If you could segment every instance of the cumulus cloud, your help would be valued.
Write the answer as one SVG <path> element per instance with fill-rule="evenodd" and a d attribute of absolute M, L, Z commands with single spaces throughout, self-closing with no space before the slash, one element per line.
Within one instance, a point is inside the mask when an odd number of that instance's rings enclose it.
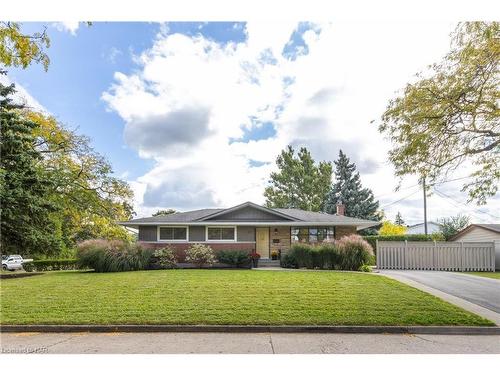
<path fill-rule="evenodd" d="M 209 109 L 202 107 L 195 107 L 193 108 L 184 108 L 161 115 L 155 115 L 134 119 L 127 123 L 125 129 L 125 139 L 127 143 L 145 157 L 164 157 L 168 155 L 173 155 L 181 153 L 186 149 L 192 149 L 203 140 L 210 135 L 209 122 Z"/>
<path fill-rule="evenodd" d="M 109 109 L 119 114 L 125 122 L 124 140 L 143 157 L 154 159 L 155 167 L 132 183 L 137 197 L 137 212 L 147 214 L 157 207 L 173 207 L 179 209 L 228 206 L 248 200 L 263 203 L 263 191 L 271 171 L 275 169 L 275 158 L 286 145 L 307 146 L 316 160 L 335 160 L 341 148 L 358 165 L 364 185 L 373 189 L 375 195 L 385 195 L 383 203 L 387 204 L 401 196 L 404 192 L 391 193 L 397 183 L 387 159 L 388 144 L 378 132 L 373 120 L 379 119 L 389 100 L 420 70 L 439 59 L 449 48 L 449 36 L 454 24 L 410 23 L 341 22 L 320 24 L 288 22 L 248 22 L 245 27 L 247 41 L 219 43 L 200 34 L 191 36 L 175 33 L 159 33 L 151 46 L 133 60 L 139 65 L 132 73 L 115 72 L 115 82 L 102 96 Z M 416 203 L 389 205 L 386 211 L 390 218 L 400 209 L 404 216 L 419 218 Z M 248 139 L 250 133 L 260 134 L 255 124 L 273 124 L 267 136 Z M 431 215 L 447 211 L 443 201 L 430 208 Z"/>
<path fill-rule="evenodd" d="M 57 22 L 53 23 L 53 26 L 59 31 L 63 32 L 68 32 L 72 35 L 75 36 L 81 22 L 77 21 L 63 21 L 61 22 Z"/>

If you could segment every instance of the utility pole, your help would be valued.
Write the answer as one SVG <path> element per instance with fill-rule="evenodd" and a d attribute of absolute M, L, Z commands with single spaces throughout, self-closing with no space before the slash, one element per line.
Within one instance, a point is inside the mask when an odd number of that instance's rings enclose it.
<path fill-rule="evenodd" d="M 424 176 L 422 182 L 423 186 L 423 190 L 424 206 L 424 227 L 425 235 L 428 235 L 427 218 L 427 214 L 426 195 L 426 189 L 425 178 Z"/>

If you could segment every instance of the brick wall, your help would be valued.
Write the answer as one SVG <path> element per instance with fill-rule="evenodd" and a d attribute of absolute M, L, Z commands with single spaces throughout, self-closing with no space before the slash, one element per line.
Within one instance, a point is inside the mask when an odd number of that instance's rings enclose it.
<path fill-rule="evenodd" d="M 335 229 L 335 239 L 337 239 L 337 240 L 347 235 L 353 234 L 357 234 L 356 227 L 352 226 L 336 226 Z"/>
<path fill-rule="evenodd" d="M 184 262 L 185 258 L 185 250 L 193 243 L 160 243 L 142 242 L 138 241 L 143 247 L 148 248 L 155 249 L 162 248 L 168 245 L 174 249 L 177 258 L 179 262 Z M 250 253 L 255 251 L 255 243 L 240 243 L 235 242 L 231 243 L 203 243 L 209 246 L 213 249 L 215 253 L 222 250 L 230 250 L 245 251 Z"/>

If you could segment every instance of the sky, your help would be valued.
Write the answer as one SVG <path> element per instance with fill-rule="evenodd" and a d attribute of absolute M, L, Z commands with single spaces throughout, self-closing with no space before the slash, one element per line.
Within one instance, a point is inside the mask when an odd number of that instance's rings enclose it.
<path fill-rule="evenodd" d="M 134 207 L 138 217 L 147 216 L 162 208 L 174 208 L 181 211 L 207 207 L 227 207 L 247 201 L 264 204 L 263 192 L 271 172 L 276 170 L 275 159 L 286 146 L 307 147 L 317 161 L 337 159 L 340 148 L 356 163 L 363 185 L 371 189 L 389 219 L 393 220 L 398 210 L 409 224 L 423 222 L 423 194 L 414 175 L 401 180 L 401 190 L 394 191 L 399 182 L 386 156 L 391 145 L 377 130 L 380 118 L 390 99 L 428 65 L 440 60 L 449 49 L 451 33 L 456 24 L 443 22 L 364 22 L 183 22 L 151 23 L 95 22 L 90 27 L 82 23 L 23 23 L 23 32 L 30 33 L 46 27 L 51 40 L 49 69 L 46 73 L 41 66 L 33 65 L 25 70 L 14 68 L 8 70 L 8 80 L 17 84 L 20 92 L 33 105 L 57 117 L 65 126 L 89 137 L 94 148 L 109 160 L 117 176 L 129 182 L 135 193 Z M 434 187 L 428 200 L 428 221 L 460 213 L 470 215 L 473 222 L 500 222 L 500 199 L 498 195 L 481 207 L 466 203 L 466 195 L 459 190 L 464 180 L 444 182 Z M 463 169 L 445 180 L 465 177 Z"/>

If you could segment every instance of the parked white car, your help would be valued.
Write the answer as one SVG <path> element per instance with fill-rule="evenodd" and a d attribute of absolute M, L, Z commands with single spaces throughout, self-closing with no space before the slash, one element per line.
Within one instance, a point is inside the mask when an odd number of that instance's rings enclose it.
<path fill-rule="evenodd" d="M 25 260 L 19 255 L 9 255 L 9 256 L 4 259 L 3 257 L 2 260 L 2 269 L 4 270 L 8 270 L 12 271 L 17 270 L 22 268 L 22 265 Z"/>

